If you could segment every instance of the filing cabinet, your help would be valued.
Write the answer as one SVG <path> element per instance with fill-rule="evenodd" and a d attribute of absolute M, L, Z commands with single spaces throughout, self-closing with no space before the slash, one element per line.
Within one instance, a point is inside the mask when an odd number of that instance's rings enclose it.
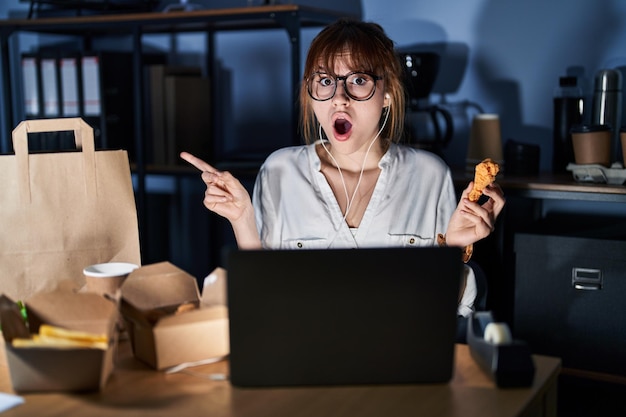
<path fill-rule="evenodd" d="M 562 357 L 564 367 L 609 374 L 626 375 L 626 281 L 626 239 L 616 238 L 604 238 L 582 234 L 578 236 L 569 234 L 516 233 L 515 238 L 515 286 L 513 327 L 516 338 L 529 342 L 532 352 Z"/>

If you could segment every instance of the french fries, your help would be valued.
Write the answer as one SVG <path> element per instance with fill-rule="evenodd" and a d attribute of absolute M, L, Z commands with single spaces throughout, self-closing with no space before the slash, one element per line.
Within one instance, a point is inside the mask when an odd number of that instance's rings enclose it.
<path fill-rule="evenodd" d="M 107 335 L 101 334 L 95 334 L 86 332 L 71 330 L 45 324 L 40 326 L 38 334 L 32 336 L 32 338 L 14 338 L 12 341 L 12 346 L 18 348 L 30 348 L 34 347 L 55 348 L 89 348 L 106 350 L 108 347 L 108 339 Z"/>

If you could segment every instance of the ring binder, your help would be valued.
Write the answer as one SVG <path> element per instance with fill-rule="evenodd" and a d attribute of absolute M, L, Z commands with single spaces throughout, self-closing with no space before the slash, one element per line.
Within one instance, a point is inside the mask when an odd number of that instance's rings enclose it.
<path fill-rule="evenodd" d="M 55 57 L 42 57 L 40 60 L 40 66 L 42 85 L 43 113 L 44 117 L 54 118 L 59 116 L 60 112 L 59 105 L 59 89 L 58 80 L 57 61 Z"/>
<path fill-rule="evenodd" d="M 61 83 L 62 115 L 65 117 L 74 117 L 80 115 L 79 104 L 78 70 L 78 57 L 62 57 L 59 61 Z"/>
<path fill-rule="evenodd" d="M 40 112 L 40 105 L 38 87 L 39 83 L 38 64 L 37 56 L 31 55 L 23 54 L 21 64 L 24 101 L 24 110 L 26 118 L 38 117 Z"/>
<path fill-rule="evenodd" d="M 99 57 L 86 55 L 81 58 L 82 74 L 83 102 L 83 112 L 84 116 L 100 116 L 102 111 L 100 88 L 100 66 Z"/>

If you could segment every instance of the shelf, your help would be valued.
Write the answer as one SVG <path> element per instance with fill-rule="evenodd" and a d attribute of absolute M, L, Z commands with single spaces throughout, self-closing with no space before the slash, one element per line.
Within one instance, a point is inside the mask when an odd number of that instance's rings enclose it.
<path fill-rule="evenodd" d="M 301 29 L 307 27 L 322 27 L 342 17 L 353 17 L 340 12 L 290 4 L 232 8 L 207 9 L 188 11 L 128 13 L 122 14 L 85 15 L 65 17 L 42 17 L 34 19 L 12 19 L 0 21 L 0 66 L 3 95 L 1 105 L 3 128 L 0 132 L 0 154 L 12 151 L 11 136 L 12 128 L 20 122 L 12 108 L 14 90 L 11 61 L 10 38 L 16 33 L 33 33 L 51 35 L 68 35 L 80 38 L 88 46 L 92 38 L 106 36 L 130 36 L 132 40 L 132 75 L 134 80 L 139 80 L 133 88 L 134 127 L 135 162 L 134 177 L 136 181 L 136 197 L 140 231 L 144 231 L 146 180 L 148 169 L 146 165 L 146 136 L 143 118 L 144 97 L 142 36 L 147 34 L 206 33 L 207 76 L 214 81 L 215 55 L 214 36 L 215 32 L 276 29 L 286 31 L 291 52 L 289 65 L 291 92 L 290 102 L 294 103 L 291 120 L 292 135 L 297 144 L 299 111 L 295 104 L 298 100 L 301 71 Z M 217 102 L 216 89 L 212 88 L 211 102 Z M 219 110 L 216 106 L 211 106 L 214 121 Z M 215 148 L 215 130 L 208 139 Z M 218 163 L 209 157 L 209 162 Z"/>
<path fill-rule="evenodd" d="M 300 32 L 303 27 L 321 27 L 345 15 L 339 12 L 296 5 L 271 5 L 253 7 L 209 9 L 189 11 L 135 13 L 42 18 L 34 19 L 10 19 L 0 21 L 0 53 L 3 90 L 5 94 L 3 98 L 3 119 L 5 123 L 5 131 L 0 140 L 0 153 L 7 153 L 11 148 L 10 141 L 11 129 L 21 120 L 16 120 L 11 108 L 12 94 L 9 38 L 14 34 L 20 32 L 76 36 L 87 39 L 99 36 L 114 35 L 125 35 L 132 36 L 135 55 L 134 69 L 137 79 L 142 79 L 141 67 L 141 37 L 146 34 L 164 34 L 198 32 L 208 34 L 207 53 L 209 77 L 213 75 L 214 53 L 213 36 L 215 32 L 223 31 L 281 29 L 287 31 L 291 47 L 291 69 L 292 102 L 297 102 L 298 86 L 300 79 Z M 296 133 L 298 116 L 295 107 L 292 119 L 294 133 Z M 140 102 L 134 104 L 138 110 L 143 107 Z M 141 93 L 142 85 L 138 85 L 136 94 Z M 137 132 L 139 137 L 143 137 L 143 132 Z"/>
<path fill-rule="evenodd" d="M 534 199 L 549 199 L 606 202 L 626 203 L 626 186 L 622 185 L 600 184 L 583 183 L 574 181 L 571 174 L 562 174 L 542 173 L 536 176 L 498 176 L 497 181 L 507 196 L 516 196 Z M 453 176 L 457 187 L 465 187 L 473 177 L 463 172 L 454 172 Z"/>
<path fill-rule="evenodd" d="M 144 34 L 236 30 L 283 28 L 290 30 L 297 30 L 302 27 L 318 27 L 329 23 L 346 14 L 298 5 L 269 5 L 240 8 L 207 9 L 190 11 L 152 12 L 61 17 L 50 17 L 34 19 L 11 19 L 0 21 L 0 29 L 4 36 L 16 31 L 66 35 L 74 35 L 87 36 L 109 34 L 113 29 L 115 33 L 129 33 L 139 28 Z"/>
<path fill-rule="evenodd" d="M 30 3 L 29 12 L 29 17 L 41 13 L 55 13 L 68 10 L 79 14 L 86 11 L 108 12 L 106 13 L 118 12 L 149 11 L 158 5 L 158 0 L 138 0 L 134 1 L 122 0 L 102 0 L 98 1 L 94 0 L 20 0 L 20 2 Z"/>

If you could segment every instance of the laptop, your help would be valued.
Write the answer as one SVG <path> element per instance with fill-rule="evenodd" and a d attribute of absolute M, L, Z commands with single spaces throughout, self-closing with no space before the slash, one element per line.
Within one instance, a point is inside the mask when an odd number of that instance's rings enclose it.
<path fill-rule="evenodd" d="M 385 384 L 448 383 L 453 373 L 457 305 L 463 265 L 459 248 L 424 247 L 420 248 L 387 248 L 307 250 L 234 250 L 226 254 L 230 336 L 230 379 L 233 386 L 248 387 Z"/>

